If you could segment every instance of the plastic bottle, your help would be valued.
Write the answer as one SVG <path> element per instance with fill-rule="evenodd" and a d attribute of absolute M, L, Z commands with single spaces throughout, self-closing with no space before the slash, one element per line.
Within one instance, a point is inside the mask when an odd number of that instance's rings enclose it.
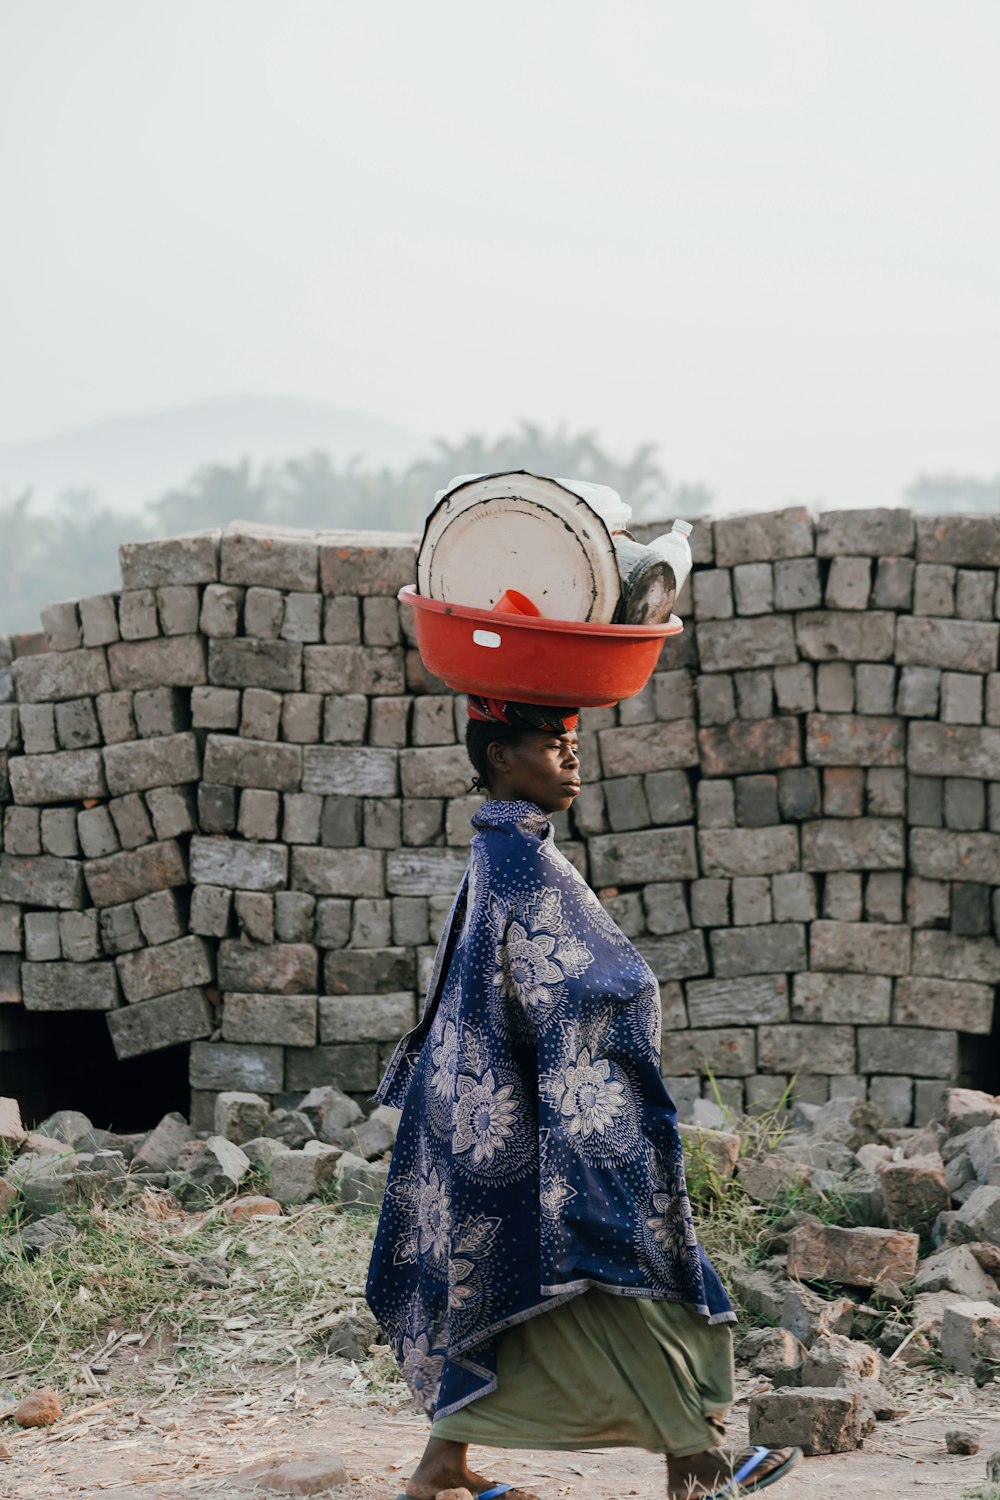
<path fill-rule="evenodd" d="M 674 573 L 676 592 L 679 595 L 690 573 L 692 565 L 692 556 L 688 538 L 692 529 L 691 523 L 676 518 L 670 531 L 653 540 L 650 544 L 651 549 L 670 564 Z"/>

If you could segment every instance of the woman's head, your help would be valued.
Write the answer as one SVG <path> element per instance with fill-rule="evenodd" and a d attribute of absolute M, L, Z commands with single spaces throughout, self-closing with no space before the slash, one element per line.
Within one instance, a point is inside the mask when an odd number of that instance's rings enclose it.
<path fill-rule="evenodd" d="M 466 746 L 480 787 L 498 800 L 521 800 L 534 803 L 549 813 L 567 810 L 580 791 L 580 783 L 575 716 L 564 710 L 553 710 L 551 728 L 539 729 L 523 724 L 498 722 L 470 717 L 466 730 Z M 572 728 L 565 727 L 566 719 L 573 724 Z"/>

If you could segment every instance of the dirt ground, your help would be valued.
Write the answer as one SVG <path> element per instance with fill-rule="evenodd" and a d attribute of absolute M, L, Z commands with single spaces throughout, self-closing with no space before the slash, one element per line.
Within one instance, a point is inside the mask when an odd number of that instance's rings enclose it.
<path fill-rule="evenodd" d="M 195 1394 L 152 1398 L 75 1400 L 55 1428 L 19 1432 L 8 1423 L 0 1425 L 0 1493 L 15 1500 L 183 1500 L 189 1497 L 247 1497 L 253 1489 L 241 1473 L 258 1460 L 342 1456 L 350 1484 L 324 1493 L 338 1500 L 393 1500 L 422 1448 L 427 1428 L 409 1410 L 363 1403 L 367 1398 L 344 1389 L 351 1369 L 331 1359 L 301 1372 L 293 1384 L 270 1383 L 211 1397 Z M 1000 1448 L 1000 1401 L 995 1383 L 981 1391 L 960 1380 L 907 1381 L 908 1414 L 877 1429 L 858 1453 L 809 1459 L 773 1493 L 794 1500 L 899 1500 L 919 1491 L 956 1499 L 983 1482 L 985 1457 Z M 478 1450 L 472 1455 L 479 1470 L 537 1493 L 541 1500 L 570 1497 L 574 1500 L 651 1500 L 664 1494 L 664 1459 L 633 1450 L 559 1454 Z M 946 1429 L 971 1426 L 981 1434 L 982 1448 L 977 1457 L 950 1457 L 944 1447 Z M 747 1400 L 757 1384 L 744 1384 L 730 1426 L 733 1442 L 745 1442 Z"/>

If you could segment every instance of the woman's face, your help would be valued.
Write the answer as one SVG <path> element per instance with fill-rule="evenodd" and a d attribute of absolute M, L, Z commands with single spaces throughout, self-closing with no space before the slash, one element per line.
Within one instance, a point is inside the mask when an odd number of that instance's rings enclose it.
<path fill-rule="evenodd" d="M 534 803 L 548 813 L 567 810 L 580 791 L 580 783 L 577 735 L 575 731 L 559 734 L 528 730 L 512 745 L 494 741 L 487 751 L 491 769 L 491 794 L 501 800 L 522 800 Z"/>

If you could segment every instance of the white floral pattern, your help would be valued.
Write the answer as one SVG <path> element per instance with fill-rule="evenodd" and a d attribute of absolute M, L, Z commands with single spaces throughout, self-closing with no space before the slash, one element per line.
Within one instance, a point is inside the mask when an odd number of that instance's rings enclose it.
<path fill-rule="evenodd" d="M 473 1166 L 492 1162 L 499 1152 L 503 1152 L 514 1133 L 513 1127 L 516 1111 L 513 1085 L 498 1086 L 492 1071 L 488 1069 L 480 1080 L 462 1075 L 458 1076 L 454 1109 L 454 1149 L 457 1156 L 470 1151 Z"/>
<path fill-rule="evenodd" d="M 564 1070 L 562 1095 L 558 1110 L 566 1121 L 571 1135 L 580 1137 L 585 1141 L 596 1132 L 602 1136 L 624 1112 L 624 1085 L 612 1077 L 611 1064 L 604 1058 L 592 1058 L 588 1048 L 583 1048 L 573 1062 Z"/>
<path fill-rule="evenodd" d="M 494 984 L 511 998 L 516 998 L 534 1023 L 541 1026 L 550 1020 L 564 998 L 566 978 L 579 978 L 593 962 L 593 954 L 567 927 L 560 890 L 546 888 L 532 894 L 525 905 L 522 920 L 510 920 L 497 947 Z"/>

